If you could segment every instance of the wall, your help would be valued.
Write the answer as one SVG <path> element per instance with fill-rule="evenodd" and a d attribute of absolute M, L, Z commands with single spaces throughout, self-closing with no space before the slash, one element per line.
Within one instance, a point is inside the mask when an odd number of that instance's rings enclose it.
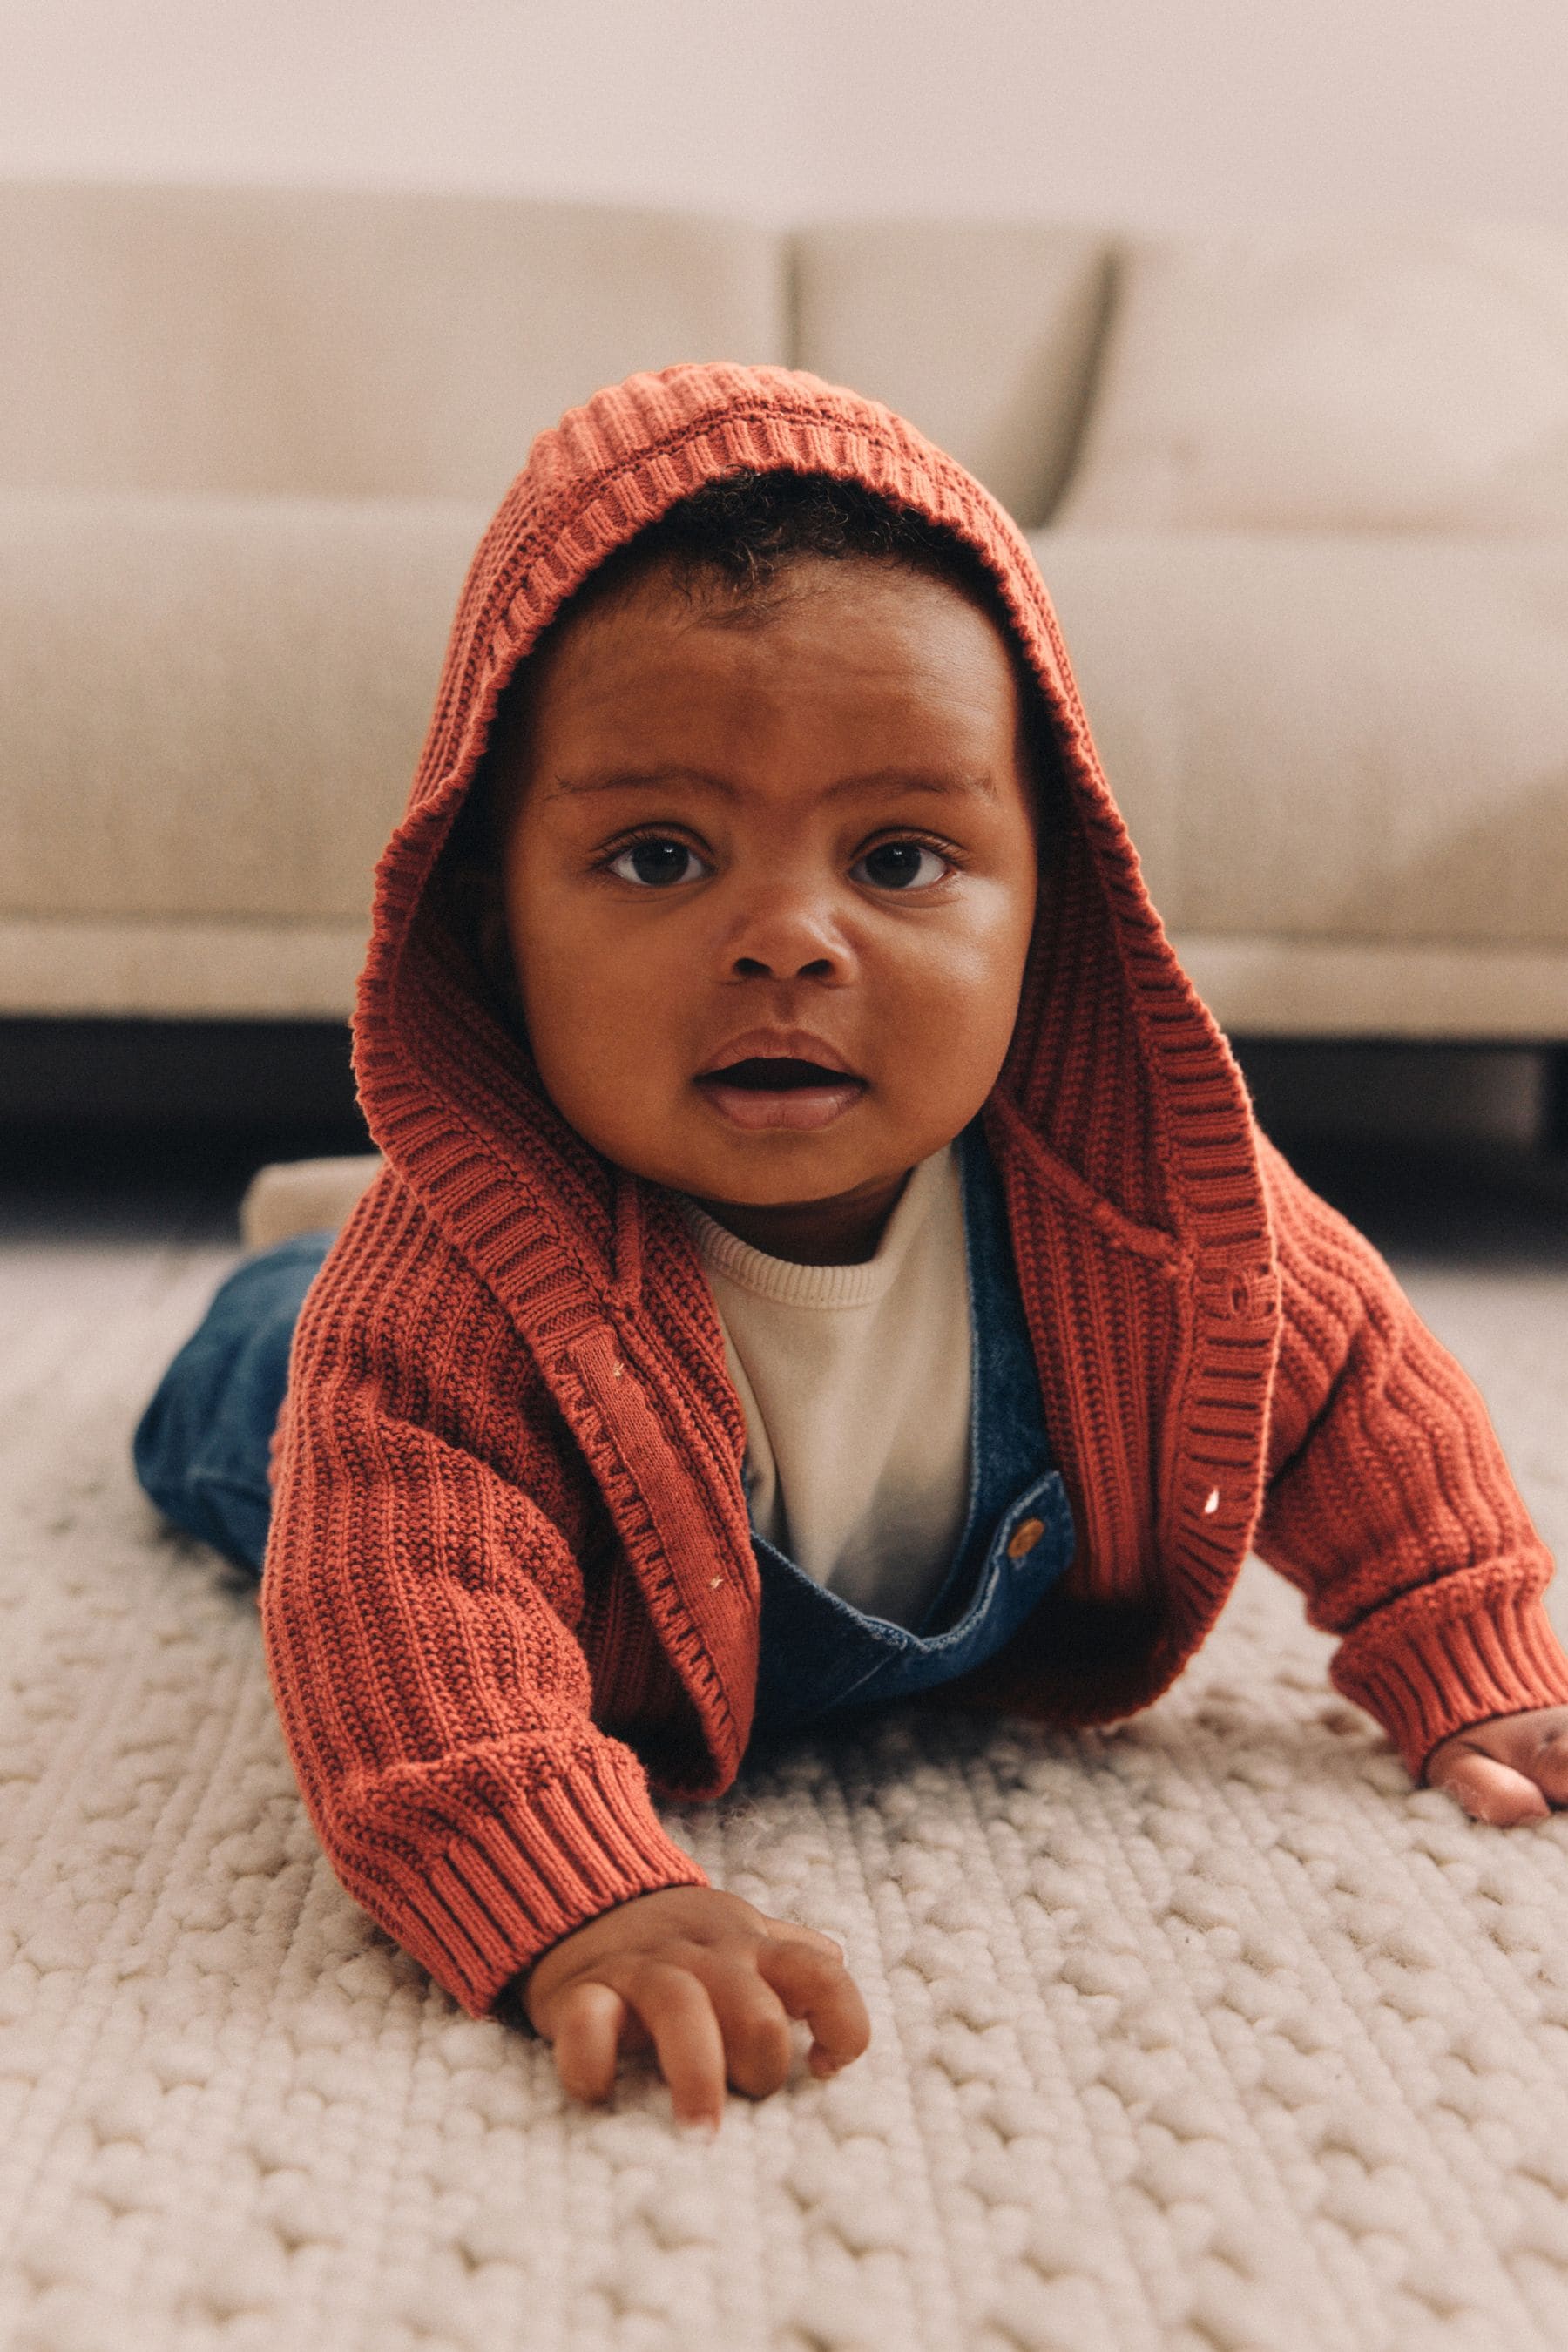
<path fill-rule="evenodd" d="M 784 220 L 848 210 L 1103 216 L 1132 226 L 1216 226 L 1258 216 L 1406 216 L 1460 212 L 1568 220 L 1568 16 L 1561 0 L 0 0 L 0 173 L 466 184 L 557 195 L 663 202 Z"/>

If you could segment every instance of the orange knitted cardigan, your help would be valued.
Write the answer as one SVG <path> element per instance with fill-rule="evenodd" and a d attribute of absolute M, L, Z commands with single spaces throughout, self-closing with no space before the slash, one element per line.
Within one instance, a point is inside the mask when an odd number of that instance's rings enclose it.
<path fill-rule="evenodd" d="M 1044 585 L 1017 529 L 973 478 L 886 408 L 800 372 L 712 363 L 632 376 L 540 435 L 470 565 L 409 805 L 381 861 L 353 1034 L 360 1098 L 387 1165 L 336 1241 L 300 1315 L 274 1454 L 275 1509 L 260 1596 L 268 1668 L 293 1765 L 320 1840 L 345 1887 L 474 2016 L 549 1943 L 624 1898 L 704 1875 L 660 1827 L 649 1790 L 707 1800 L 729 1787 L 746 1745 L 755 1687 L 760 1598 L 741 1473 L 745 1432 L 710 1294 L 672 1194 L 605 1161 L 562 1118 L 479 976 L 438 854 L 479 760 L 500 690 L 543 624 L 605 554 L 685 493 L 736 467 L 792 467 L 857 478 L 950 527 L 992 568 L 1056 729 L 1071 803 L 1054 909 L 1034 940 L 1010 1055 L 982 1115 L 1003 1184 L 1045 1408 L 1078 1531 L 1072 1569 L 1002 1654 L 936 1700 L 1019 1710 L 1060 1725 L 1105 1721 L 1145 1706 L 1172 1682 L 1212 1625 L 1249 1546 L 1303 1589 L 1311 1622 L 1340 1634 L 1332 1680 L 1379 1720 L 1415 1773 L 1442 1738 L 1489 1716 L 1568 1700 L 1568 1670 L 1539 1598 L 1552 1570 L 1474 1386 L 1419 1320 L 1374 1248 L 1304 1185 L 1258 1129 L 1238 1066 L 1167 941 L 1098 761 Z"/>

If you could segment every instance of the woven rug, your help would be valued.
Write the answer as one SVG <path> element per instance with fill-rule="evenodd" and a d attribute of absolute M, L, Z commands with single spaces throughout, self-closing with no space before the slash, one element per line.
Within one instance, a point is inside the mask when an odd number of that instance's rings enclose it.
<path fill-rule="evenodd" d="M 19 1237 L 0 1258 L 1 1729 L 0 1734 L 0 2339 L 10 2352 L 666 2352 L 666 2348 L 1014 2352 L 1529 2352 L 1568 2344 L 1568 1818 L 1507 1833 L 1470 1824 L 1436 1793 L 1416 1793 L 1373 1726 L 1331 1694 L 1295 1594 L 1254 1563 L 1209 1650 L 1163 1704 L 1110 1734 L 1055 1738 L 1007 1724 L 892 1716 L 871 1738 L 805 1746 L 670 1825 L 721 1884 L 842 1937 L 875 2021 L 869 2055 L 826 2086 L 804 2074 L 764 2104 L 732 2098 L 716 2143 L 679 2136 L 656 2077 L 627 2070 L 611 2110 L 569 2108 L 542 2046 L 461 2014 L 338 1887 L 303 1813 L 272 1713 L 253 1602 L 209 1552 L 162 1533 L 131 1483 L 125 1448 L 134 1410 L 229 1262 L 226 1245 L 108 1230 L 87 1238 Z M 1544 1534 L 1568 1549 L 1568 1268 L 1401 1265 L 1415 1301 L 1479 1380 Z"/>

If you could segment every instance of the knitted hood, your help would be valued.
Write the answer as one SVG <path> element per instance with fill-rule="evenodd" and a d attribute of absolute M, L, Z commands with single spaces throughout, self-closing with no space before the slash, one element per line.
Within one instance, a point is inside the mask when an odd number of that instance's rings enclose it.
<path fill-rule="evenodd" d="M 1142 1278 L 1170 1276 L 1186 1335 L 1182 1433 L 1167 1430 L 1152 1450 L 1173 1486 L 1147 1516 L 1189 1570 L 1157 1644 L 1173 1674 L 1222 1603 L 1260 1507 L 1268 1392 L 1279 1334 L 1279 1284 L 1250 1101 L 1236 1061 L 1171 948 L 1099 761 L 1047 590 L 1024 538 L 993 497 L 962 467 L 883 405 L 795 370 L 719 363 L 681 365 L 608 387 L 539 436 L 477 551 L 460 597 L 431 725 L 405 811 L 377 867 L 373 933 L 354 1016 L 355 1077 L 371 1131 L 392 1168 L 487 1283 L 546 1368 L 577 1338 L 638 1315 L 650 1252 L 680 1273 L 689 1303 L 705 1286 L 671 1196 L 609 1164 L 555 1110 L 480 979 L 442 884 L 438 856 L 479 763 L 500 695 L 542 629 L 603 557 L 684 495 L 735 468 L 795 468 L 852 478 L 928 516 L 969 543 L 993 572 L 1054 730 L 1069 806 L 1047 920 L 1037 922 L 1013 1043 L 984 1117 L 1012 1200 L 1025 1184 Z M 1056 1430 L 1081 1537 L 1103 1510 L 1082 1439 Z M 704 1395 L 727 1389 L 717 1317 L 704 1307 L 711 1352 Z M 1114 1401 L 1101 1401 L 1094 1445 L 1117 1451 Z M 1041 1360 L 1070 1345 L 1063 1327 L 1036 1330 Z M 737 1459 L 742 1432 L 732 1399 L 718 1405 Z"/>

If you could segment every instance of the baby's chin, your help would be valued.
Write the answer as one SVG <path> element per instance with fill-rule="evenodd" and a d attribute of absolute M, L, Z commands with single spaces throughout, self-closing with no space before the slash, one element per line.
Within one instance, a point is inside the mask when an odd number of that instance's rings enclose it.
<path fill-rule="evenodd" d="M 636 1135 L 608 1122 L 594 1139 L 605 1155 L 633 1173 L 700 1199 L 762 1208 L 804 1205 L 842 1196 L 886 1180 L 893 1158 L 904 1168 L 913 1161 L 901 1159 L 880 1118 L 860 1121 L 853 1113 L 819 1123 L 746 1118 L 731 1120 L 703 1101 L 682 1112 L 674 1111 L 647 1134 Z"/>
<path fill-rule="evenodd" d="M 900 1100 L 897 1084 L 877 1083 L 794 1089 L 795 1102 L 784 1089 L 720 1089 L 679 1076 L 648 1085 L 647 1074 L 626 1070 L 618 1087 L 584 1088 L 577 1070 L 551 1096 L 563 1116 L 603 1158 L 634 1175 L 702 1201 L 760 1209 L 799 1207 L 873 1193 L 950 1142 L 972 1116 L 973 1103 L 964 1098 L 943 1109 L 922 1087 L 916 1100 Z"/>
<path fill-rule="evenodd" d="M 637 1171 L 700 1201 L 762 1209 L 804 1207 L 848 1196 L 882 1180 L 881 1163 L 858 1154 L 851 1158 L 811 1149 L 804 1139 L 786 1131 L 757 1137 L 755 1148 L 740 1153 L 710 1154 L 696 1152 L 661 1158 L 659 1164 Z"/>

